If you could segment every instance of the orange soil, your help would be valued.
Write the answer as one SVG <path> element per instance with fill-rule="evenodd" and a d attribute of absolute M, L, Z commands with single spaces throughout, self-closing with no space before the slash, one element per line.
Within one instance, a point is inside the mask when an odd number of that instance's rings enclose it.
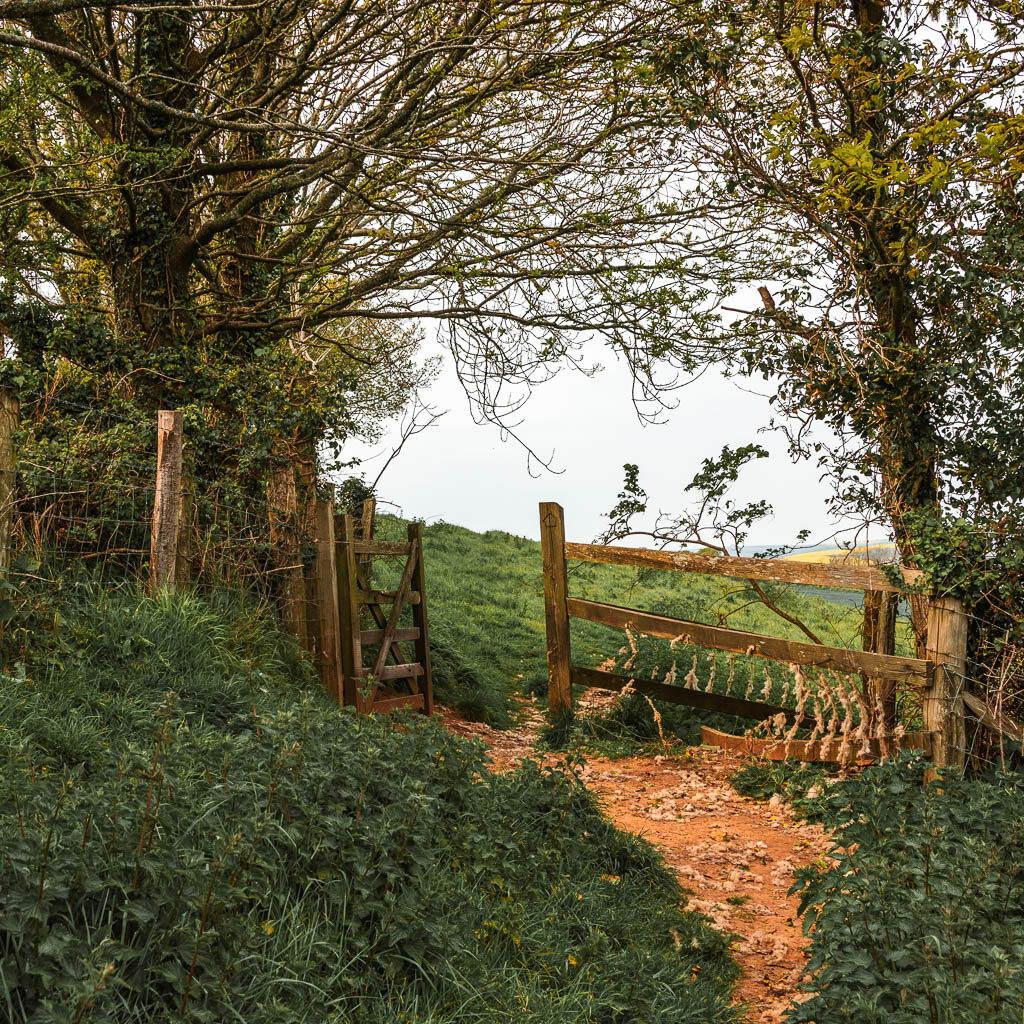
<path fill-rule="evenodd" d="M 797 898 L 788 896 L 793 870 L 824 857 L 829 842 L 821 827 L 800 822 L 778 798 L 763 804 L 738 796 L 727 780 L 743 761 L 713 748 L 674 748 L 664 756 L 617 759 L 589 758 L 581 776 L 586 785 L 601 798 L 607 813 L 619 828 L 641 835 L 658 847 L 690 896 L 688 907 L 707 915 L 718 929 L 738 935 L 732 949 L 741 970 L 735 1000 L 746 1004 L 748 1024 L 776 1024 L 798 993 L 797 987 L 805 972 L 807 940 L 802 935 Z M 526 704 L 523 728 L 503 732 L 463 720 L 456 712 L 442 711 L 450 731 L 482 739 L 490 749 L 491 763 L 497 771 L 508 770 L 531 751 L 541 719 L 535 707 Z"/>

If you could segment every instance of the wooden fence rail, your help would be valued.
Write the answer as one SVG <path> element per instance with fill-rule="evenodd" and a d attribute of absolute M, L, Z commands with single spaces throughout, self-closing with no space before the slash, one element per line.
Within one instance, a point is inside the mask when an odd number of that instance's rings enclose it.
<path fill-rule="evenodd" d="M 792 710 L 683 687 L 636 680 L 572 664 L 569 622 L 573 617 L 609 626 L 713 649 L 852 674 L 861 674 L 871 691 L 886 692 L 894 679 L 920 687 L 923 693 L 924 733 L 913 736 L 913 744 L 930 751 L 935 765 L 964 765 L 964 708 L 961 692 L 966 655 L 967 615 L 960 601 L 947 597 L 931 597 L 926 659 L 902 657 L 890 653 L 892 601 L 888 596 L 901 590 L 876 568 L 695 554 L 565 542 L 564 510 L 555 502 L 540 503 L 550 708 L 553 716 L 572 709 L 572 682 L 619 691 L 628 683 L 635 692 L 686 705 L 764 720 L 782 712 L 792 722 Z M 859 651 L 745 632 L 569 597 L 566 560 L 679 571 L 744 579 L 766 580 L 843 589 L 857 589 L 871 593 L 881 609 L 871 641 L 876 649 Z M 914 569 L 901 569 L 905 583 L 919 583 L 923 573 Z"/>

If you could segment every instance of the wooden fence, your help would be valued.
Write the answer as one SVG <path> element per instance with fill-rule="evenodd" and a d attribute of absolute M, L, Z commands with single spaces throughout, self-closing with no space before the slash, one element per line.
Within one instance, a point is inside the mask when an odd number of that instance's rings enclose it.
<path fill-rule="evenodd" d="M 361 519 L 335 513 L 332 499 L 316 501 L 316 557 L 312 566 L 304 555 L 294 492 L 284 494 L 279 506 L 269 502 L 254 514 L 273 550 L 271 565 L 250 567 L 254 552 L 244 536 L 239 542 L 248 578 L 262 574 L 280 610 L 282 625 L 319 664 L 325 688 L 341 702 L 374 712 L 406 707 L 433 714 L 433 703 L 421 523 L 408 523 L 406 542 L 380 542 L 373 539 L 374 500 L 364 503 Z M 194 479 L 185 471 L 183 417 L 180 411 L 162 410 L 157 413 L 156 453 L 151 510 L 147 505 L 145 522 L 134 522 L 149 531 L 148 583 L 151 590 L 174 589 L 189 580 L 191 534 L 200 528 L 194 521 Z M 0 574 L 10 566 L 15 512 L 18 505 L 14 436 L 19 420 L 19 402 L 10 392 L 0 388 Z M 394 592 L 373 588 L 374 558 L 402 558 L 400 582 Z M 364 652 L 373 650 L 373 663 L 363 665 Z M 412 625 L 400 621 L 406 608 Z M 132 547 L 132 554 L 145 555 L 143 548 Z"/>
<path fill-rule="evenodd" d="M 340 702 L 368 713 L 407 708 L 433 714 L 433 701 L 421 523 L 407 523 L 407 542 L 378 542 L 372 537 L 376 506 L 372 498 L 364 502 L 361 519 L 335 512 L 332 498 L 316 501 L 317 554 L 311 580 L 305 575 L 301 561 L 283 568 L 279 599 L 283 623 L 319 661 L 324 687 Z M 182 461 L 182 413 L 162 410 L 158 415 L 158 446 L 150 566 L 152 587 L 174 587 L 180 573 L 184 492 Z M 372 579 L 373 557 L 405 559 L 399 584 L 395 591 L 374 590 Z M 376 647 L 373 665 L 363 665 L 363 650 Z M 412 626 L 403 627 L 400 623 L 404 608 L 411 609 Z M 371 628 L 363 628 L 362 619 L 372 620 Z M 409 657 L 401 645 L 412 643 Z M 271 532 L 281 525 L 268 521 Z M 406 692 L 395 690 L 396 684 L 404 685 Z"/>
<path fill-rule="evenodd" d="M 638 680 L 572 664 L 569 621 L 573 617 L 616 628 L 734 653 L 757 656 L 788 664 L 861 674 L 868 680 L 897 681 L 917 687 L 923 695 L 923 733 L 905 738 L 904 745 L 926 749 L 935 765 L 964 765 L 964 709 L 961 687 L 966 665 L 967 615 L 961 603 L 954 598 L 935 596 L 930 599 L 926 658 L 912 658 L 876 651 L 860 651 L 739 631 L 571 597 L 568 592 L 567 560 L 670 570 L 743 579 L 774 581 L 842 589 L 862 590 L 888 599 L 874 604 L 889 609 L 900 590 L 879 570 L 870 566 L 836 565 L 698 554 L 566 542 L 563 507 L 550 502 L 540 504 L 550 708 L 553 715 L 572 710 L 572 683 L 618 691 L 631 682 L 633 691 L 658 699 L 759 720 L 782 714 L 792 723 L 793 709 L 660 683 Z M 891 644 L 891 629 L 881 628 L 870 640 Z M 922 574 L 915 569 L 901 570 L 906 583 L 918 582 Z M 873 621 L 884 627 L 891 616 L 884 613 Z"/>

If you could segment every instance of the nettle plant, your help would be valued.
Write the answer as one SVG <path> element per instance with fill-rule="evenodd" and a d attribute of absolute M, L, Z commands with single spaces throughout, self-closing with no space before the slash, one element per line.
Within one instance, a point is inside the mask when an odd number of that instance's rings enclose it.
<path fill-rule="evenodd" d="M 792 892 L 799 892 L 805 932 L 812 933 L 810 999 L 791 1010 L 787 1021 L 838 1024 L 942 1024 L 1019 1022 L 1024 1014 L 1024 825 L 1021 818 L 1021 782 L 1005 777 L 995 783 L 965 780 L 943 770 L 936 781 L 922 787 L 923 762 L 918 755 L 905 754 L 858 777 L 830 786 L 817 806 L 835 837 L 834 866 L 820 872 L 816 865 L 799 870 Z"/>

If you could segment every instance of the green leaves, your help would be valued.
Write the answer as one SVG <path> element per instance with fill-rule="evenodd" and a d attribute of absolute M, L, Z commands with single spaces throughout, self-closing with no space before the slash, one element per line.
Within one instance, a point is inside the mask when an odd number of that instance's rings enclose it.
<path fill-rule="evenodd" d="M 481 746 L 455 738 L 435 721 L 357 715 L 330 703 L 267 622 L 245 607 L 165 594 L 157 599 L 78 586 L 64 599 L 53 651 L 37 643 L 26 675 L 0 678 L 0 721 L 19 723 L 0 732 L 0 962 L 12 1021 L 146 1022 L 164 1018 L 201 1023 L 240 1019 L 256 1024 L 306 1024 L 312 1020 L 449 1022 L 513 1018 L 531 1004 L 544 1022 L 644 1019 L 700 1024 L 731 1022 L 729 984 L 736 971 L 722 940 L 698 916 L 679 911 L 680 892 L 650 846 L 614 830 L 568 765 L 552 768 L 529 762 L 512 774 L 496 778 L 483 766 Z M 84 733 L 75 744 L 66 735 L 75 722 Z M 124 623 L 134 642 L 124 649 Z"/>
<path fill-rule="evenodd" d="M 1020 815 L 1021 786 L 1012 775 L 989 782 L 963 780 L 953 771 L 923 787 L 921 758 L 905 755 L 834 785 L 814 805 L 836 837 L 835 867 L 801 869 L 793 891 L 800 893 L 805 928 L 812 928 L 810 1000 L 790 1010 L 791 1023 L 828 1020 L 837 1024 L 917 1024 L 923 1020 L 935 1024 L 1008 1024 L 1019 1020 L 1024 1007 L 1024 840 Z"/>

